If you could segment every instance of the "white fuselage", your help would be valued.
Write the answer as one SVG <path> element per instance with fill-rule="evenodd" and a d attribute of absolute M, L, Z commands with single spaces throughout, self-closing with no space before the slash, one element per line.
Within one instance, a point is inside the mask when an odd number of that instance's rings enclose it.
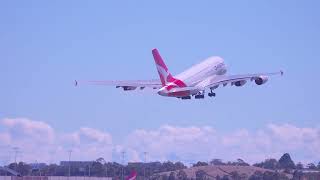
<path fill-rule="evenodd" d="M 175 76 L 175 78 L 182 80 L 187 86 L 187 87 L 180 88 L 180 87 L 170 89 L 166 88 L 166 86 L 161 88 L 157 93 L 163 96 L 171 96 L 175 97 L 188 96 L 195 94 L 199 91 L 198 86 L 201 86 L 201 83 L 205 81 L 206 79 L 210 79 L 214 77 L 224 75 L 227 71 L 226 67 L 222 58 L 218 57 L 211 57 L 198 64 L 193 66 L 185 71 Z"/>
<path fill-rule="evenodd" d="M 169 70 L 157 49 L 153 49 L 152 53 L 159 79 L 149 80 L 111 81 L 113 80 L 103 81 L 83 81 L 86 83 L 98 85 L 109 85 L 118 88 L 122 87 L 124 91 L 130 91 L 138 88 L 141 89 L 147 88 L 158 89 L 158 94 L 162 96 L 171 97 L 175 97 L 183 99 L 191 99 L 193 95 L 195 99 L 204 99 L 207 90 L 207 95 L 212 98 L 217 94 L 213 91 L 221 86 L 225 87 L 229 84 L 232 86 L 240 87 L 251 81 L 255 82 L 255 84 L 260 85 L 265 84 L 268 80 L 269 76 L 274 75 L 283 75 L 283 71 L 268 73 L 243 74 L 231 75 L 226 75 L 227 71 L 227 68 L 222 58 L 216 56 L 210 57 L 200 63 L 195 65 L 183 72 L 175 76 L 172 75 Z M 75 81 L 75 85 L 78 86 L 78 81 Z"/>

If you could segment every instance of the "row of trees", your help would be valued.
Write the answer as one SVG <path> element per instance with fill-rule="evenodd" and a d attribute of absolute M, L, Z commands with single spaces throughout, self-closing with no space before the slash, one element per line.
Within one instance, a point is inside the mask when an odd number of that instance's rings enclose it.
<path fill-rule="evenodd" d="M 123 165 L 115 162 L 107 162 L 102 158 L 100 158 L 95 161 L 88 163 L 84 166 L 83 164 L 78 166 L 73 165 L 69 167 L 67 164 L 62 165 L 52 164 L 49 165 L 43 164 L 40 166 L 34 166 L 23 162 L 17 163 L 12 163 L 8 165 L 9 168 L 15 170 L 24 176 L 28 175 L 57 176 L 69 176 L 69 172 L 71 176 L 93 176 L 100 177 L 104 176 L 113 177 L 118 177 L 125 176 L 129 175 L 132 170 L 135 170 L 141 176 L 151 177 L 156 174 L 163 172 L 173 171 L 180 172 L 174 176 L 180 177 L 184 177 L 183 171 L 178 171 L 187 168 L 182 162 L 173 162 L 169 161 L 161 163 L 162 162 L 136 163 L 128 163 L 127 165 Z M 267 159 L 260 163 L 253 164 L 253 166 L 274 170 L 284 170 L 289 173 L 291 173 L 295 170 L 301 170 L 306 168 L 312 170 L 320 170 L 320 162 L 316 165 L 311 163 L 304 167 L 302 163 L 295 164 L 288 153 L 285 153 L 279 160 L 273 159 Z M 200 161 L 192 165 L 195 167 L 199 166 L 218 165 L 250 166 L 250 164 L 241 159 L 237 159 L 236 161 L 232 162 L 224 162 L 220 159 L 214 159 L 209 162 L 202 162 Z M 204 175 L 204 172 L 198 172 L 199 176 Z"/>
<path fill-rule="evenodd" d="M 238 172 L 234 171 L 227 175 L 221 176 L 218 175 L 214 177 L 209 175 L 204 171 L 203 170 L 199 170 L 195 172 L 195 178 L 188 178 L 186 174 L 182 169 L 178 173 L 172 172 L 169 175 L 169 176 L 165 174 L 153 176 L 150 180 L 210 180 L 214 179 L 219 180 L 289 180 L 289 179 L 285 174 L 277 172 L 271 172 L 267 171 L 263 173 L 259 171 L 257 171 L 252 175 L 248 177 L 248 175 L 246 174 L 239 174 Z M 298 180 L 294 175 L 293 180 Z"/>
<path fill-rule="evenodd" d="M 310 163 L 306 165 L 306 167 L 300 162 L 299 161 L 296 165 L 288 153 L 285 153 L 279 160 L 273 159 L 266 159 L 264 162 L 253 164 L 253 166 L 269 169 L 274 170 L 282 169 L 287 170 L 300 170 L 304 169 L 315 170 L 320 170 L 320 161 L 316 166 L 314 163 Z"/>
<path fill-rule="evenodd" d="M 218 176 L 212 176 L 208 174 L 204 171 L 203 170 L 199 170 L 195 172 L 195 178 L 189 178 L 185 172 L 183 171 L 185 170 L 181 170 L 177 172 L 171 172 L 169 175 L 165 174 L 156 174 L 149 179 L 154 180 L 209 180 L 213 179 L 220 180 L 294 180 L 309 179 L 313 179 L 317 180 L 320 179 L 320 173 L 310 173 L 306 174 L 301 172 L 301 171 L 296 170 L 292 175 L 293 176 L 289 176 L 284 173 L 283 173 L 276 171 L 267 171 L 263 172 L 259 171 L 254 172 L 253 174 L 249 176 L 246 174 L 239 174 L 238 172 L 234 171 L 226 175 L 221 176 L 217 175 Z"/>
<path fill-rule="evenodd" d="M 205 162 L 202 162 L 200 161 L 195 164 L 193 164 L 193 167 L 205 166 L 210 165 L 225 165 L 240 166 L 249 166 L 251 165 L 245 162 L 245 161 L 241 159 L 237 159 L 236 161 L 232 162 L 228 161 L 230 162 L 224 162 L 220 159 L 212 159 L 209 163 Z"/>
<path fill-rule="evenodd" d="M 254 172 L 252 175 L 242 174 L 240 174 L 236 171 L 230 172 L 229 174 L 221 176 L 217 175 L 218 176 L 213 176 L 208 174 L 203 170 L 199 170 L 195 172 L 195 178 L 192 178 L 188 177 L 184 170 L 181 170 L 177 172 L 171 172 L 169 175 L 165 174 L 157 174 L 151 177 L 150 180 L 209 180 L 213 179 L 218 180 L 299 180 L 303 179 L 318 180 L 320 179 L 320 173 L 314 173 L 316 172 L 308 173 L 304 173 L 300 170 L 296 170 L 290 175 L 277 171 L 267 171 L 263 172 L 259 171 Z"/>
<path fill-rule="evenodd" d="M 304 169 L 315 170 L 320 170 L 320 161 L 316 166 L 314 163 L 310 163 L 305 166 L 300 162 L 299 161 L 296 165 L 288 153 L 285 153 L 279 160 L 273 159 L 266 159 L 265 161 L 258 163 L 253 164 L 253 166 L 264 168 L 266 169 L 277 170 L 283 169 L 284 170 L 300 170 Z M 237 159 L 237 161 L 233 162 L 224 162 L 220 159 L 214 159 L 209 162 L 209 163 L 200 161 L 195 164 L 193 164 L 193 167 L 201 166 L 214 165 L 224 165 L 243 166 L 250 166 L 250 164 L 241 159 Z"/>
<path fill-rule="evenodd" d="M 304 169 L 315 170 L 320 170 L 320 161 L 316 166 L 314 163 L 310 163 L 305 166 L 300 162 L 299 161 L 296 165 L 288 153 L 285 153 L 279 160 L 273 159 L 266 159 L 265 161 L 258 163 L 253 164 L 253 166 L 274 170 L 286 169 L 295 170 L 295 169 L 300 170 Z M 224 165 L 243 166 L 250 166 L 250 164 L 241 159 L 237 159 L 237 161 L 233 162 L 224 162 L 220 159 L 214 159 L 209 162 L 209 163 L 200 161 L 195 164 L 193 164 L 193 167 L 201 166 L 214 165 Z"/>
<path fill-rule="evenodd" d="M 123 165 L 115 162 L 105 162 L 102 157 L 95 161 L 93 161 L 88 164 L 84 166 L 80 165 L 79 166 L 73 165 L 69 167 L 68 165 L 64 165 L 50 164 L 51 165 L 42 164 L 42 166 L 36 166 L 22 162 L 9 164 L 7 167 L 16 171 L 21 175 L 24 176 L 30 175 L 35 176 L 68 176 L 70 172 L 70 176 L 87 176 L 104 177 L 106 176 L 111 177 L 115 177 L 128 176 L 134 169 L 140 176 L 144 176 L 148 177 L 156 173 L 179 170 L 187 168 L 183 163 L 179 162 L 173 162 L 169 161 L 161 163 L 162 162 L 136 163 L 128 163 L 127 165 Z M 0 176 L 6 174 L 5 172 L 0 172 Z"/>

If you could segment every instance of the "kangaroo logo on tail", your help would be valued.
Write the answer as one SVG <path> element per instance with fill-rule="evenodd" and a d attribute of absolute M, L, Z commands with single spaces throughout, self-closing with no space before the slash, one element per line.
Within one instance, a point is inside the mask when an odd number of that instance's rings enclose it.
<path fill-rule="evenodd" d="M 156 65 L 158 73 L 160 77 L 161 82 L 163 87 L 166 86 L 168 86 L 168 90 L 169 90 L 175 87 L 186 87 L 186 84 L 182 81 L 178 79 L 176 79 L 172 76 L 159 53 L 157 49 L 153 49 L 152 52 Z"/>

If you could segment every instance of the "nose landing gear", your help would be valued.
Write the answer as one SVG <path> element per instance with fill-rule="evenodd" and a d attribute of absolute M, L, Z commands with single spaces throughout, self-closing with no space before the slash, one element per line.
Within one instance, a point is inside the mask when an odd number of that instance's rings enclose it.
<path fill-rule="evenodd" d="M 200 95 L 195 95 L 195 99 L 204 99 L 204 95 L 202 94 Z"/>
<path fill-rule="evenodd" d="M 204 96 L 205 92 L 204 91 L 200 91 L 199 93 L 195 95 L 195 99 L 204 99 Z"/>

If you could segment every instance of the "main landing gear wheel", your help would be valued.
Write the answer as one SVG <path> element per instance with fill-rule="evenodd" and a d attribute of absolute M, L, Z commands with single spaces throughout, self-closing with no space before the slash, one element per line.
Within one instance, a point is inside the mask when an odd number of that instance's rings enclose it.
<path fill-rule="evenodd" d="M 208 93 L 209 98 L 210 97 L 215 97 L 216 95 L 212 90 L 212 88 L 210 93 Z"/>
<path fill-rule="evenodd" d="M 191 99 L 191 96 L 185 96 L 180 98 L 183 100 Z"/>
<path fill-rule="evenodd" d="M 195 95 L 195 99 L 204 99 L 205 95 L 205 91 L 201 91 L 199 92 Z"/>
<path fill-rule="evenodd" d="M 202 94 L 198 95 L 195 95 L 195 99 L 204 99 L 204 95 Z"/>

